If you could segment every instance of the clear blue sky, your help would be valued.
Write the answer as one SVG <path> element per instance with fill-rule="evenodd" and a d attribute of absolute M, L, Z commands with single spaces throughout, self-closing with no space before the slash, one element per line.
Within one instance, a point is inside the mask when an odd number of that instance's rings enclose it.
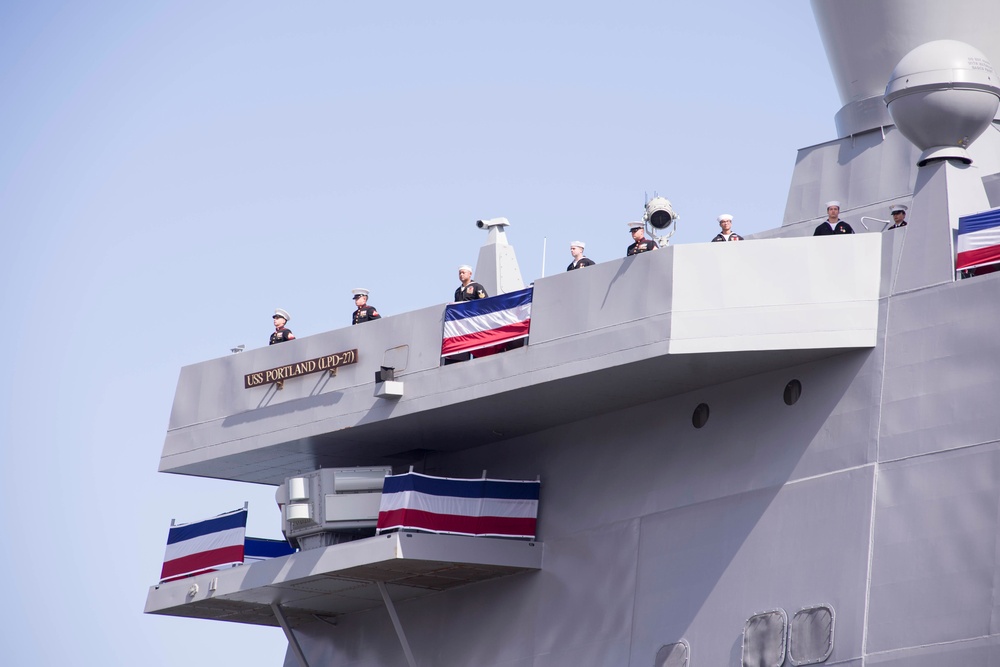
<path fill-rule="evenodd" d="M 569 263 L 568 241 L 582 239 L 596 262 L 620 257 L 630 241 L 625 222 L 640 217 L 646 193 L 668 196 L 681 216 L 674 243 L 707 242 L 717 231 L 716 215 L 728 211 L 744 235 L 780 225 L 796 149 L 834 138 L 833 115 L 840 105 L 808 3 L 686 2 L 337 3 L 333 2 L 69 2 L 9 0 L 0 4 L 0 222 L 3 237 L 2 302 L 8 321 L 0 387 L 0 566 L 7 595 L 0 635 L 0 665 L 280 665 L 286 648 L 281 630 L 142 614 L 147 588 L 157 580 L 169 521 L 200 519 L 250 503 L 250 535 L 279 537 L 273 489 L 156 473 L 179 367 L 226 354 L 233 345 L 265 346 L 275 306 L 290 310 L 298 337 L 349 325 L 351 287 L 368 287 L 373 305 L 385 316 L 450 300 L 459 263 L 474 262 L 485 237 L 474 220 L 505 215 L 525 280 L 540 277 L 544 238 L 548 274 Z"/>

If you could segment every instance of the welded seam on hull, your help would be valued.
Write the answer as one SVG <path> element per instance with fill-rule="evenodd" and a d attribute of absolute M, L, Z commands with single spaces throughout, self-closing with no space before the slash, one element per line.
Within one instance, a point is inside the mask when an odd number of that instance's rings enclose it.
<path fill-rule="evenodd" d="M 632 664 L 632 650 L 635 638 L 635 628 L 636 608 L 638 601 L 638 585 L 639 561 L 639 556 L 642 552 L 643 532 L 643 517 L 637 517 L 637 536 L 634 560 L 634 578 L 632 584 L 632 605 L 629 623 L 629 629 L 628 633 L 629 637 L 626 660 L 626 664 Z"/>
<path fill-rule="evenodd" d="M 862 631 L 861 650 L 861 665 L 864 667 L 866 662 L 869 621 L 869 614 L 872 585 L 877 497 L 880 468 L 879 461 L 879 453 L 881 426 L 883 415 L 883 406 L 887 360 L 889 321 L 891 306 L 891 296 L 886 296 L 886 310 L 881 352 L 883 357 L 879 379 L 878 406 L 875 428 L 875 442 L 874 463 L 869 524 L 869 535 Z M 895 272 L 890 285 L 889 293 L 891 294 L 891 285 L 895 285 Z M 898 261 L 896 269 L 898 273 Z"/>
<path fill-rule="evenodd" d="M 861 661 L 862 667 L 866 664 L 870 601 L 872 586 L 872 578 L 874 554 L 875 527 L 878 483 L 880 470 L 876 460 L 874 468 L 872 487 L 869 529 L 869 538 L 866 579 L 862 634 Z M 876 435 L 876 457 L 877 459 L 878 435 Z"/>
<path fill-rule="evenodd" d="M 873 467 L 876 463 L 866 463 L 843 468 L 793 480 L 790 480 L 782 484 L 773 485 L 765 488 L 774 488 L 782 486 L 790 486 L 815 480 L 835 475 L 838 475 L 868 468 Z"/>
<path fill-rule="evenodd" d="M 946 646 L 974 642 L 990 639 L 1000 636 L 1000 633 L 994 633 L 975 637 L 958 639 L 903 647 L 872 652 L 870 656 L 884 656 L 902 652 L 917 649 Z M 862 665 L 865 664 L 864 660 L 865 656 L 862 656 Z"/>
<path fill-rule="evenodd" d="M 886 460 L 880 462 L 880 465 L 902 462 L 930 456 L 934 456 L 976 448 L 991 446 L 998 444 L 1000 440 L 989 440 L 980 442 L 967 444 L 924 452 L 921 452 Z"/>

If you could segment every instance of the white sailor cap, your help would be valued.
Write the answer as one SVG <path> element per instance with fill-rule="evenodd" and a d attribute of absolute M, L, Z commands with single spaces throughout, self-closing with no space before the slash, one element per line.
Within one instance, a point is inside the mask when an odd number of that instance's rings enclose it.
<path fill-rule="evenodd" d="M 470 272 L 472 272 L 472 267 L 469 265 L 465 264 L 458 266 L 458 271 L 461 271 L 466 270 Z"/>
<path fill-rule="evenodd" d="M 725 220 L 732 221 L 734 217 L 730 214 L 722 214 L 718 216 L 718 222 L 721 222 L 720 223 Z"/>
<path fill-rule="evenodd" d="M 900 205 L 894 205 L 890 207 L 890 213 L 901 212 L 905 214 L 909 208 L 907 206 L 899 204 Z"/>
<path fill-rule="evenodd" d="M 286 322 L 290 321 L 290 315 L 284 309 L 276 308 L 272 319 L 280 317 L 286 320 Z"/>
<path fill-rule="evenodd" d="M 360 288 L 356 288 L 352 290 L 352 300 L 356 300 L 358 297 L 363 296 L 367 297 L 369 295 L 369 291 L 366 289 Z"/>
<path fill-rule="evenodd" d="M 631 230 L 642 228 L 644 228 L 644 223 L 639 221 L 633 221 L 627 223 L 628 228 Z"/>
<path fill-rule="evenodd" d="M 837 207 L 838 209 L 841 207 L 841 203 L 839 201 L 833 200 L 826 203 L 826 208 L 828 209 L 832 207 Z"/>
<path fill-rule="evenodd" d="M 571 241 L 570 246 L 573 247 L 578 247 L 582 249 L 585 249 L 585 243 L 581 241 Z"/>

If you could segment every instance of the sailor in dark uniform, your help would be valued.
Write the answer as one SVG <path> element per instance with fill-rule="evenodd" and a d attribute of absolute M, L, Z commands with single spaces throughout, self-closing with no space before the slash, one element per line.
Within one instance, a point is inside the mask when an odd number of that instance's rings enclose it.
<path fill-rule="evenodd" d="M 741 241 L 745 239 L 732 231 L 732 224 L 733 216 L 729 214 L 723 214 L 718 217 L 718 221 L 722 232 L 718 234 L 712 239 L 712 242 Z"/>
<path fill-rule="evenodd" d="M 584 267 L 595 265 L 595 262 L 584 256 L 585 243 L 581 241 L 572 241 L 570 245 L 570 250 L 574 260 L 569 265 L 566 270 L 569 271 Z"/>
<path fill-rule="evenodd" d="M 826 204 L 828 219 L 815 228 L 814 236 L 820 236 L 846 233 L 851 234 L 855 233 L 851 226 L 839 219 L 840 205 L 840 201 L 831 201 Z"/>
<path fill-rule="evenodd" d="M 355 325 L 377 319 L 381 317 L 375 308 L 367 305 L 368 294 L 368 290 L 359 288 L 352 291 L 354 301 L 357 308 L 352 317 L 352 325 Z"/>
<path fill-rule="evenodd" d="M 459 267 L 459 277 L 462 284 L 455 290 L 454 301 L 458 302 L 475 300 L 486 298 L 488 295 L 485 289 L 481 284 L 472 281 L 472 268 L 468 265 L 463 265 Z"/>
<path fill-rule="evenodd" d="M 643 252 L 654 250 L 659 247 L 655 241 L 645 238 L 644 231 L 644 223 L 640 222 L 629 222 L 628 225 L 634 242 L 627 248 L 627 256 L 631 256 L 639 254 Z"/>
<path fill-rule="evenodd" d="M 907 221 L 905 220 L 905 216 L 908 209 L 905 205 L 893 205 L 890 210 L 893 223 L 888 229 L 895 229 L 907 226 Z"/>
<path fill-rule="evenodd" d="M 275 332 L 271 334 L 269 345 L 294 340 L 295 337 L 290 329 L 285 328 L 285 324 L 290 320 L 290 315 L 285 311 L 279 308 L 275 310 L 273 317 Z"/>

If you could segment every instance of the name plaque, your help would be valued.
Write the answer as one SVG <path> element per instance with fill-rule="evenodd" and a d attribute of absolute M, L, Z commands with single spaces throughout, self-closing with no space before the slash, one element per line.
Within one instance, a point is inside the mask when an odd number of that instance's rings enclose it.
<path fill-rule="evenodd" d="M 250 373 L 244 376 L 245 388 L 251 388 L 313 373 L 325 371 L 333 371 L 338 367 L 357 363 L 358 349 L 353 349 L 266 370 Z"/>

